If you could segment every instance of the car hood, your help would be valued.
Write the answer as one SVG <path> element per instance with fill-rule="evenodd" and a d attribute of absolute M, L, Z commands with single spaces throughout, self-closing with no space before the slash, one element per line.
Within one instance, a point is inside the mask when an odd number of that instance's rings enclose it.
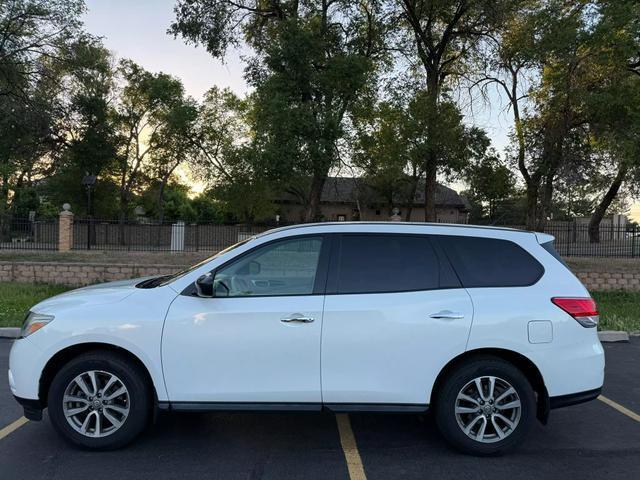
<path fill-rule="evenodd" d="M 89 305 L 103 305 L 116 303 L 123 300 L 137 291 L 135 286 L 142 281 L 151 277 L 145 277 L 128 280 L 111 282 L 99 284 L 72 290 L 45 300 L 33 306 L 30 310 L 40 313 L 48 313 L 56 309 Z"/>

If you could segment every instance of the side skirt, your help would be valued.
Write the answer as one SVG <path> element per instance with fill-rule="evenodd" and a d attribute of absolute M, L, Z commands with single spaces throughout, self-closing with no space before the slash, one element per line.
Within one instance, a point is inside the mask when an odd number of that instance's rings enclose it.
<path fill-rule="evenodd" d="M 335 404 L 324 404 L 324 408 L 335 413 L 353 413 L 357 412 L 366 413 L 407 413 L 409 414 L 424 413 L 428 410 L 429 406 L 421 404 L 368 404 L 366 403 L 362 404 L 339 403 Z"/>
<path fill-rule="evenodd" d="M 160 402 L 158 406 L 160 410 L 205 412 L 214 411 L 237 412 L 276 412 L 299 411 L 321 411 L 322 405 L 318 403 L 289 403 L 255 402 L 246 403 L 238 402 Z"/>
<path fill-rule="evenodd" d="M 327 410 L 336 413 L 353 413 L 357 412 L 370 413 L 425 413 L 428 409 L 428 405 L 418 404 L 359 404 L 343 403 L 331 404 L 309 403 L 293 403 L 253 402 L 249 403 L 237 402 L 158 402 L 158 409 L 164 411 L 179 411 L 212 412 L 218 411 L 231 412 L 282 412 L 315 411 Z"/>

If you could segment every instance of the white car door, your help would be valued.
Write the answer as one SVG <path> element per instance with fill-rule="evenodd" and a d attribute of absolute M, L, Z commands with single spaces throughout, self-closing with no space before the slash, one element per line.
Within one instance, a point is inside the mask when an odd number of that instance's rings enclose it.
<path fill-rule="evenodd" d="M 437 245 L 424 235 L 376 234 L 343 234 L 337 252 L 332 257 L 325 301 L 322 349 L 322 387 L 324 403 L 335 409 L 363 408 L 366 403 L 370 409 L 381 408 L 425 408 L 429 401 L 432 386 L 440 370 L 451 359 L 464 352 L 473 316 L 472 304 L 466 289 L 459 288 L 459 281 Z"/>
<path fill-rule="evenodd" d="M 214 298 L 202 298 L 191 292 L 185 292 L 172 303 L 165 321 L 162 349 L 163 366 L 166 385 L 171 402 L 178 409 L 181 403 L 203 403 L 205 407 L 215 407 L 215 403 L 229 403 L 268 404 L 295 403 L 301 408 L 319 408 L 321 401 L 320 378 L 320 348 L 322 321 L 323 293 L 326 280 L 327 244 L 320 235 L 308 235 L 278 240 L 259 246 L 224 264 L 214 272 Z"/>

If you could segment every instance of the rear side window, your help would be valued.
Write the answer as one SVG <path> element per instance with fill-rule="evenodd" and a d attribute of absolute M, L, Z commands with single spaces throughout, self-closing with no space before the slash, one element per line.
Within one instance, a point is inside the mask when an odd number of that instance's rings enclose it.
<path fill-rule="evenodd" d="M 439 288 L 439 268 L 438 259 L 427 236 L 357 234 L 355 235 L 343 235 L 337 269 L 338 273 L 337 292 L 345 294 L 395 292 L 425 290 Z"/>
<path fill-rule="evenodd" d="M 468 288 L 477 287 L 505 287 L 528 286 L 537 282 L 544 273 L 542 265 L 531 255 L 515 243 L 507 240 L 486 238 L 458 236 L 438 236 L 441 245 L 457 273 L 463 286 Z"/>

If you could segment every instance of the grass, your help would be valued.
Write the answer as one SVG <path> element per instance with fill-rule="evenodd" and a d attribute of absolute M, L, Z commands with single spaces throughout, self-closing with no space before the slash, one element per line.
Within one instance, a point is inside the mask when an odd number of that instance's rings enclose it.
<path fill-rule="evenodd" d="M 57 285 L 39 284 L 27 284 L 11 282 L 0 282 L 0 327 L 14 327 L 21 326 L 26 312 L 33 305 L 47 298 L 69 290 L 69 287 Z M 640 292 L 631 292 L 615 291 L 613 292 L 592 292 L 600 312 L 600 330 L 622 330 L 631 333 L 640 333 Z"/>
<path fill-rule="evenodd" d="M 35 304 L 45 299 L 63 292 L 70 289 L 67 287 L 58 285 L 40 284 L 30 284 L 10 282 L 0 282 L 0 327 L 20 327 L 29 308 Z"/>
<path fill-rule="evenodd" d="M 597 303 L 600 314 L 599 330 L 622 330 L 631 333 L 640 333 L 640 292 L 614 291 L 609 292 L 591 292 Z"/>

